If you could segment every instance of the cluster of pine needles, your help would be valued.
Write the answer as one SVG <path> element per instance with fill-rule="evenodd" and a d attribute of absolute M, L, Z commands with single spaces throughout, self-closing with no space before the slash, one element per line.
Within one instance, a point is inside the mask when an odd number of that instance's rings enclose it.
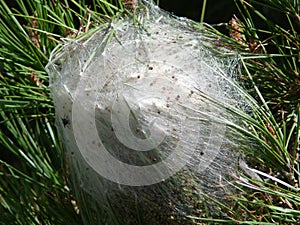
<path fill-rule="evenodd" d="M 64 160 L 64 152 L 60 137 L 55 128 L 54 109 L 48 86 L 49 81 L 45 68 L 52 50 L 59 44 L 75 38 L 104 23 L 130 12 L 129 1 L 122 1 L 86 0 L 18 0 L 14 1 L 2 0 L 0 4 L 0 214 L 0 224 L 62 224 L 66 225 L 83 224 L 76 199 L 69 187 L 68 169 Z M 237 15 L 228 22 L 207 27 L 214 36 L 222 40 L 219 44 L 240 53 L 241 70 L 239 75 L 245 89 L 258 102 L 259 108 L 250 115 L 241 116 L 249 128 L 240 131 L 244 135 L 254 140 L 257 144 L 249 147 L 249 157 L 255 167 L 249 169 L 260 176 L 260 180 L 243 177 L 238 179 L 237 186 L 242 194 L 228 199 L 229 205 L 218 202 L 220 209 L 227 217 L 217 218 L 208 215 L 204 218 L 193 218 L 200 224 L 300 224 L 300 163 L 299 159 L 300 119 L 300 2 L 292 0 L 236 0 Z M 219 32 L 219 25 L 224 27 L 228 30 L 226 34 Z M 205 21 L 205 2 L 204 0 L 201 19 Z"/>

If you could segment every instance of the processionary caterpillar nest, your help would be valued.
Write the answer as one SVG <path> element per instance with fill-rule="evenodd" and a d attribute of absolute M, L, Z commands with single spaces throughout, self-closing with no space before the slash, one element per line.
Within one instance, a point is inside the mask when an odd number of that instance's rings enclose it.
<path fill-rule="evenodd" d="M 201 216 L 205 215 L 204 204 L 208 205 L 213 213 L 218 213 L 211 202 L 205 202 L 205 195 L 224 198 L 237 168 L 240 147 L 233 137 L 233 131 L 227 128 L 227 123 L 239 123 L 237 118 L 227 111 L 227 106 L 236 107 L 243 111 L 245 103 L 239 87 L 234 81 L 237 65 L 236 57 L 232 56 L 223 48 L 223 54 L 218 54 L 211 38 L 204 35 L 205 28 L 186 19 L 173 17 L 162 11 L 152 3 L 145 2 L 136 9 L 135 16 L 128 15 L 116 19 L 94 30 L 84 37 L 62 46 L 53 53 L 47 68 L 51 78 L 51 89 L 55 105 L 57 122 L 71 166 L 73 187 L 77 195 L 81 212 L 87 224 L 191 224 L 195 222 L 189 216 Z"/>

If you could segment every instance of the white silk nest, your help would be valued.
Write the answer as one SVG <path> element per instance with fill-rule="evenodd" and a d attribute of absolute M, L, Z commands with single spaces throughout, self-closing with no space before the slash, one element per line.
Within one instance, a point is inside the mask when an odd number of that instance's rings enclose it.
<path fill-rule="evenodd" d="M 73 183 L 72 187 L 77 195 L 81 212 L 87 224 L 193 224 L 194 220 L 188 216 L 205 216 L 204 204 L 210 209 L 212 214 L 219 213 L 214 204 L 204 197 L 208 196 L 223 200 L 235 190 L 231 186 L 238 170 L 238 158 L 242 156 L 242 142 L 228 124 L 240 123 L 239 118 L 230 111 L 228 107 L 236 108 L 243 112 L 249 108 L 242 89 L 237 85 L 235 79 L 238 67 L 237 55 L 214 45 L 214 39 L 205 35 L 205 28 L 186 19 L 176 18 L 162 11 L 151 3 L 146 3 L 133 15 L 120 17 L 92 31 L 84 37 L 73 41 L 62 46 L 54 51 L 47 66 L 51 81 L 50 86 L 55 106 L 57 123 L 66 151 Z"/>

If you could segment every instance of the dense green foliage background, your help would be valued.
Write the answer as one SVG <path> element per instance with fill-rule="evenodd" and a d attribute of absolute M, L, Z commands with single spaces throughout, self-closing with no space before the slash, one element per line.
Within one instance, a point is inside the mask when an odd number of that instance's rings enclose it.
<path fill-rule="evenodd" d="M 48 76 L 45 70 L 51 51 L 64 40 L 71 39 L 84 34 L 87 28 L 91 29 L 104 22 L 108 22 L 117 14 L 126 14 L 121 2 L 97 0 L 84 1 L 62 0 L 18 0 L 14 1 L 0 0 L 0 224 L 82 224 L 77 202 L 69 184 L 68 169 L 64 160 L 63 148 L 54 123 L 54 109 L 48 86 Z M 240 52 L 241 71 L 240 78 L 248 92 L 258 101 L 259 109 L 251 115 L 243 117 L 250 129 L 240 131 L 247 137 L 251 138 L 260 144 L 253 147 L 250 154 L 263 181 L 250 179 L 239 183 L 243 196 L 234 196 L 228 205 L 220 204 L 220 210 L 226 212 L 227 218 L 195 218 L 199 223 L 224 224 L 300 224 L 300 198 L 299 194 L 300 180 L 299 150 L 300 128 L 300 35 L 300 4 L 298 0 L 200 1 L 174 1 L 160 0 L 161 7 L 179 16 L 187 16 L 197 21 L 201 20 L 214 25 L 208 28 L 214 37 L 219 37 L 223 47 Z"/>

